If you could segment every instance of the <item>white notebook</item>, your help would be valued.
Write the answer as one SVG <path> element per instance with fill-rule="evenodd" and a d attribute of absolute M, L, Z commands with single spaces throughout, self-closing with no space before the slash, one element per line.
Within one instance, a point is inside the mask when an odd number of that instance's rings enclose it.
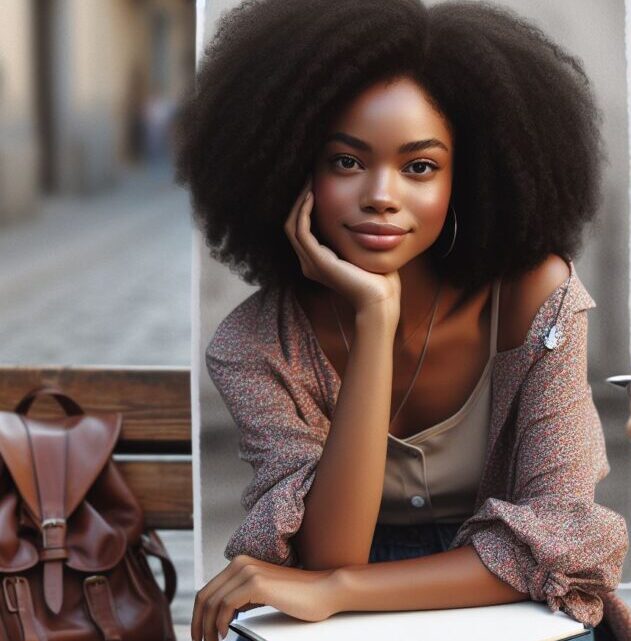
<path fill-rule="evenodd" d="M 305 622 L 292 618 L 269 606 L 255 608 L 241 614 L 230 625 L 231 629 L 254 641 L 407 641 L 456 641 L 460 639 L 470 641 L 557 641 L 582 637 L 588 633 L 584 625 L 562 612 L 552 612 L 545 603 L 529 601 L 481 607 L 435 610 L 394 612 L 363 612 L 339 613 L 321 622 Z"/>

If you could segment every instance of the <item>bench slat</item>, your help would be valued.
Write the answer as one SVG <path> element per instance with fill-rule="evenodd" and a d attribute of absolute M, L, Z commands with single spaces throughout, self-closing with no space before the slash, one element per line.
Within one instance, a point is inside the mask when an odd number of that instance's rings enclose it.
<path fill-rule="evenodd" d="M 143 509 L 147 527 L 159 529 L 193 529 L 192 470 L 190 461 L 141 461 L 119 460 L 115 459 L 116 465 Z"/>
<path fill-rule="evenodd" d="M 116 448 L 116 452 L 158 452 L 191 453 L 190 368 L 159 367 L 61 366 L 0 366 L 0 410 L 11 412 L 24 394 L 34 387 L 43 384 L 58 385 L 80 404 L 86 412 L 122 412 L 124 417 L 121 436 Z M 29 413 L 35 417 L 52 418 L 59 415 L 61 410 L 52 399 L 42 398 L 35 403 Z"/>

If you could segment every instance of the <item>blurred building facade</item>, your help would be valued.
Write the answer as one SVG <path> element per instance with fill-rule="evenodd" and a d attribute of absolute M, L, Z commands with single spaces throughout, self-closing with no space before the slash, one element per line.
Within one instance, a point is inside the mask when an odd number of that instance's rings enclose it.
<path fill-rule="evenodd" d="M 195 4 L 192 0 L 3 0 L 0 9 L 0 223 L 33 215 L 39 195 L 45 193 L 90 193 L 113 184 L 126 166 L 145 162 L 159 162 L 168 156 L 169 124 L 179 97 L 193 81 L 195 49 Z"/>

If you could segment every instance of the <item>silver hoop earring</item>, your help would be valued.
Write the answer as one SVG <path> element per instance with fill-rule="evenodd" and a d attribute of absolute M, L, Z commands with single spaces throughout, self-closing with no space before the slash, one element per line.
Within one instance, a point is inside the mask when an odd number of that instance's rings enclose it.
<path fill-rule="evenodd" d="M 448 249 L 444 254 L 439 257 L 445 259 L 451 252 L 455 244 L 457 233 L 457 221 L 456 212 L 452 205 L 448 208 L 450 208 L 453 213 L 454 224 L 454 228 L 453 235 L 451 242 Z"/>

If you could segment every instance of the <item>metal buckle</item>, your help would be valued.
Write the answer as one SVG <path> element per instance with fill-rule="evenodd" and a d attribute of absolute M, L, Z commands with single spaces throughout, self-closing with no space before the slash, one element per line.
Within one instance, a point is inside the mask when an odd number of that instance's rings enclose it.
<path fill-rule="evenodd" d="M 4 596 L 6 605 L 9 612 L 14 613 L 18 611 L 17 593 L 14 584 L 21 581 L 26 580 L 21 576 L 10 576 L 4 578 L 2 583 Z M 10 584 L 12 585 L 15 596 L 15 602 L 11 600 L 8 590 L 8 586 Z"/>
<path fill-rule="evenodd" d="M 63 518 L 50 518 L 44 520 L 41 525 L 43 540 L 43 544 L 44 548 L 49 548 L 46 534 L 48 529 L 53 527 L 64 526 L 66 525 L 66 520 Z"/>
<path fill-rule="evenodd" d="M 90 576 L 85 578 L 83 584 L 84 582 L 84 586 L 87 586 L 93 584 L 101 584 L 106 582 L 105 576 L 101 575 L 92 575 Z"/>

